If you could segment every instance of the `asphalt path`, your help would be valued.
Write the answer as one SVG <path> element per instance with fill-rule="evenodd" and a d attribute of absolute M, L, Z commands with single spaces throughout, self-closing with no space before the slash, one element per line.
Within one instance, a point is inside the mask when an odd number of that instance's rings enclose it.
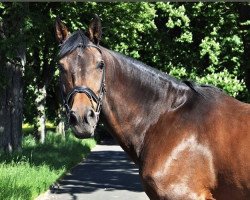
<path fill-rule="evenodd" d="M 88 156 L 87 159 L 80 163 L 75 167 L 61 180 L 51 189 L 44 194 L 38 197 L 37 200 L 108 200 L 149 200 L 142 188 L 138 172 L 137 166 L 132 163 L 122 149 L 118 145 L 112 144 L 104 144 L 102 145 L 97 145 Z"/>

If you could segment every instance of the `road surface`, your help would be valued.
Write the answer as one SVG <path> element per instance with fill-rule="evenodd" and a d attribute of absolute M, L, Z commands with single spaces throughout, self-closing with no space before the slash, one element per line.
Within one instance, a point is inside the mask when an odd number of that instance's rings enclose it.
<path fill-rule="evenodd" d="M 108 200 L 148 200 L 148 198 L 143 191 L 136 166 L 130 161 L 125 153 L 119 146 L 112 144 L 108 145 L 97 145 L 86 159 L 81 163 L 72 169 L 63 179 L 59 181 L 57 186 L 37 198 L 37 200 Z"/>

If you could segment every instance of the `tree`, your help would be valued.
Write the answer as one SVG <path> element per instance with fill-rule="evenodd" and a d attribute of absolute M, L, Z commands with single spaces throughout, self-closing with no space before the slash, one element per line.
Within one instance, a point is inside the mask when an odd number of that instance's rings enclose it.
<path fill-rule="evenodd" d="M 58 105 L 58 98 L 55 98 L 55 92 L 52 97 L 53 101 L 48 102 L 47 99 L 51 97 L 51 93 L 48 94 L 48 87 L 51 87 L 50 84 L 55 87 L 57 86 L 51 83 L 55 71 L 57 50 L 56 46 L 57 46 L 54 36 L 54 19 L 52 19 L 51 14 L 53 11 L 57 9 L 60 4 L 50 3 L 29 3 L 29 9 L 30 7 L 29 16 L 29 47 L 27 53 L 27 63 L 25 73 L 25 102 L 26 106 L 24 111 L 25 115 L 25 121 L 29 123 L 34 125 L 34 135 L 40 143 L 44 142 L 45 138 L 47 114 L 50 110 L 54 110 L 54 116 L 52 116 L 52 121 L 55 121 L 55 115 L 58 109 L 52 102 L 56 100 Z M 55 88 L 51 91 L 54 92 Z"/>
<path fill-rule="evenodd" d="M 25 54 L 25 39 L 24 41 L 25 24 L 24 23 L 27 9 L 27 5 L 25 5 L 18 3 L 10 3 L 2 4 L 1 2 L 0 7 L 1 16 L 0 27 L 1 34 L 0 36 L 1 40 L 0 45 L 0 62 L 1 64 L 0 68 L 1 80 L 0 90 L 1 94 L 0 99 L 0 149 L 6 152 L 11 152 L 14 150 L 21 150 L 22 133 L 23 101 L 23 87 L 22 82 L 23 68 L 25 64 L 26 59 Z M 18 10 L 23 12 L 17 12 Z"/>
<path fill-rule="evenodd" d="M 1 63 L 0 84 L 1 93 L 0 100 L 0 148 L 6 149 L 19 148 L 9 142 L 13 138 L 17 138 L 13 144 L 20 143 L 21 133 L 15 134 L 20 136 L 12 136 L 12 132 L 21 131 L 21 114 L 24 107 L 24 120 L 35 126 L 37 136 L 43 141 L 45 132 L 45 121 L 48 120 L 57 124 L 63 122 L 61 112 L 61 101 L 58 76 L 57 61 L 58 44 L 56 42 L 54 34 L 54 20 L 58 15 L 68 26 L 71 31 L 85 28 L 95 12 L 101 17 L 103 26 L 103 36 L 101 45 L 135 58 L 174 76 L 181 79 L 191 79 L 197 82 L 215 85 L 225 90 L 231 95 L 245 101 L 249 101 L 250 78 L 249 61 L 249 3 L 215 2 L 216 3 L 202 2 L 191 3 L 179 2 L 138 2 L 134 3 L 114 2 L 86 2 L 34 3 L 0 3 L 0 15 L 1 19 L 0 28 L 0 59 Z M 14 115 L 17 120 L 12 122 L 9 117 Z M 22 87 L 22 74 L 24 74 L 24 82 Z M 24 90 L 24 103 L 22 96 Z M 27 61 L 24 67 L 25 57 Z M 14 122 L 18 124 L 13 127 Z"/>
<path fill-rule="evenodd" d="M 237 6 L 236 10 L 238 11 L 239 15 L 239 27 L 241 32 L 241 36 L 243 43 L 244 53 L 242 57 L 243 62 L 242 63 L 243 72 L 245 72 L 245 80 L 248 91 L 250 91 L 250 49 L 250 8 L 250 4 L 248 3 L 241 3 L 243 4 L 239 4 L 235 5 Z"/>

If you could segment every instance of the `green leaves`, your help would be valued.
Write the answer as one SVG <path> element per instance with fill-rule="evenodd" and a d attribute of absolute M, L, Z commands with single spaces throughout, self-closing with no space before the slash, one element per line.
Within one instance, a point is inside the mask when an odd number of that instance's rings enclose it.
<path fill-rule="evenodd" d="M 236 10 L 242 5 L 238 4 L 221 2 L 209 3 L 170 3 L 156 2 L 158 20 L 156 22 L 157 27 L 162 34 L 159 34 L 159 50 L 161 51 L 158 58 L 154 58 L 163 64 L 159 67 L 164 71 L 168 71 L 173 75 L 182 78 L 192 79 L 198 82 L 212 84 L 221 88 L 231 95 L 239 97 L 246 91 L 246 86 L 243 80 L 242 71 L 245 71 L 243 63 L 246 62 L 243 60 L 244 48 L 242 34 L 246 34 L 246 31 L 242 31 L 240 23 L 239 14 Z M 165 27 L 162 26 L 165 21 Z"/>
<path fill-rule="evenodd" d="M 3 12 L 5 7 L 3 3 L 1 1 L 0 3 L 0 23 L 2 23 L 2 12 Z"/>
<path fill-rule="evenodd" d="M 11 17 L 15 20 L 24 15 L 23 10 L 26 10 L 22 30 L 25 36 L 27 61 L 25 69 L 25 86 L 24 90 L 25 104 L 25 119 L 31 123 L 37 112 L 33 101 L 38 95 L 35 91 L 39 84 L 45 83 L 43 74 L 48 68 L 55 72 L 47 89 L 47 102 L 54 107 L 47 110 L 48 118 L 52 120 L 56 119 L 59 100 L 56 93 L 58 89 L 56 65 L 58 48 L 54 35 L 54 21 L 57 15 L 65 22 L 71 32 L 80 29 L 86 29 L 94 13 L 98 14 L 101 18 L 103 27 L 103 37 L 100 44 L 113 50 L 126 54 L 170 74 L 183 79 L 192 79 L 199 82 L 212 84 L 224 89 L 230 94 L 237 97 L 246 96 L 246 88 L 244 78 L 249 57 L 245 56 L 244 43 L 244 37 L 249 36 L 249 29 L 250 19 L 240 19 L 238 9 L 245 3 L 215 2 L 211 3 L 207 2 L 188 3 L 180 2 L 103 2 L 39 3 L 18 3 L 8 4 L 0 2 L 0 18 L 7 20 Z M 10 34 L 8 39 L 0 37 L 0 50 L 8 53 L 10 59 L 13 53 L 12 48 L 20 41 L 20 37 L 15 35 L 15 31 L 9 30 Z M 54 99 L 58 99 L 56 104 Z"/>
<path fill-rule="evenodd" d="M 0 3 L 0 8 L 1 10 L 4 9 L 4 5 L 1 1 Z"/>
<path fill-rule="evenodd" d="M 197 76 L 196 72 L 194 70 L 190 73 L 188 73 L 186 69 L 183 67 L 178 68 L 174 67 L 172 67 L 170 72 L 169 74 L 176 77 L 180 79 L 190 79 L 200 84 L 204 84 L 213 85 L 219 88 L 224 90 L 225 92 L 234 97 L 237 97 L 240 93 L 241 92 L 246 90 L 246 87 L 243 80 L 240 80 L 237 76 L 237 75 L 231 73 L 226 69 L 222 70 L 224 71 L 217 72 L 216 73 L 215 68 L 210 67 L 208 70 L 209 72 L 205 75 L 201 77 Z"/>
<path fill-rule="evenodd" d="M 201 57 L 201 58 L 205 56 L 206 55 L 208 55 L 210 60 L 213 65 L 217 65 L 219 62 L 218 57 L 220 54 L 221 53 L 220 48 L 220 44 L 214 39 L 207 37 L 205 37 L 202 41 L 200 45 L 201 49 L 200 53 Z"/>
<path fill-rule="evenodd" d="M 241 92 L 245 90 L 245 86 L 243 80 L 239 80 L 236 75 L 230 74 L 228 70 L 227 69 L 223 69 L 225 70 L 216 73 L 216 72 L 205 75 L 207 76 L 201 77 L 195 77 L 197 82 L 205 84 L 208 84 L 216 86 L 222 89 L 227 93 L 232 96 L 235 97 Z"/>

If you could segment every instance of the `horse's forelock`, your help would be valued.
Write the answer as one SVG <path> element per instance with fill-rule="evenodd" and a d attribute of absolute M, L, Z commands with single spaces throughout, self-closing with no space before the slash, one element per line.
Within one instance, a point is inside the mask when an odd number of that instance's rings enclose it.
<path fill-rule="evenodd" d="M 67 54 L 71 52 L 76 49 L 79 45 L 83 47 L 86 47 L 89 42 L 89 40 L 85 35 L 82 30 L 79 30 L 71 34 L 69 38 L 68 38 L 60 45 L 60 49 L 58 57 L 61 58 L 65 56 Z"/>

